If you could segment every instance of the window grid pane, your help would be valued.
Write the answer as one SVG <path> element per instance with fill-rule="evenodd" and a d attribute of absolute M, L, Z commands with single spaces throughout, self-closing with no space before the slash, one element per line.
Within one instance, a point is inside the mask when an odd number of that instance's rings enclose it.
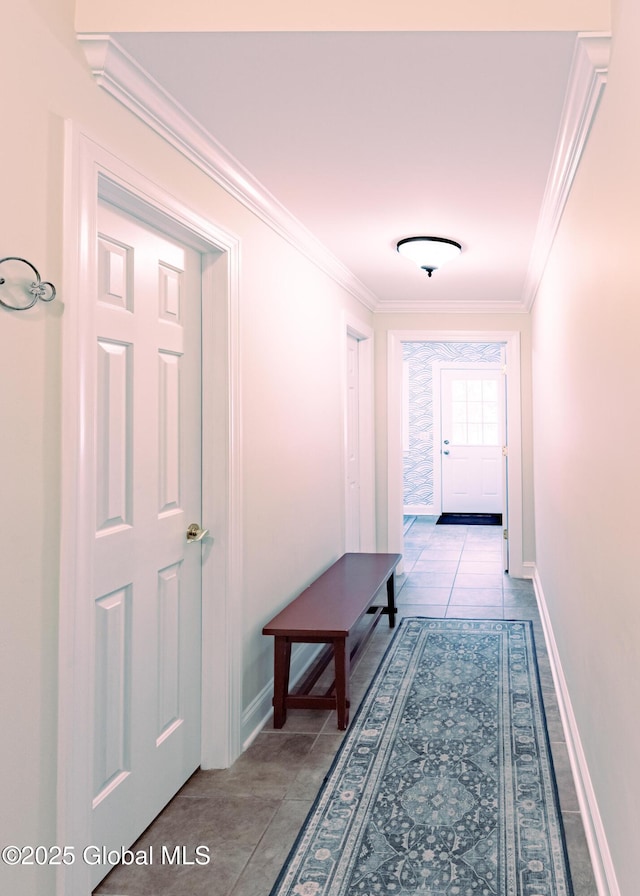
<path fill-rule="evenodd" d="M 467 383 L 467 399 L 470 401 L 482 401 L 482 385 L 481 381 L 475 380 L 469 380 Z"/>
<path fill-rule="evenodd" d="M 457 401 L 452 403 L 452 418 L 454 423 L 467 423 L 467 407 L 466 402 L 461 402 Z"/>
<path fill-rule="evenodd" d="M 483 423 L 483 407 L 481 402 L 469 402 L 467 408 L 468 423 Z"/>
<path fill-rule="evenodd" d="M 494 379 L 488 380 L 452 380 L 452 440 L 456 445 L 499 445 L 499 429 L 498 382 Z"/>
<path fill-rule="evenodd" d="M 483 410 L 483 418 L 484 422 L 489 423 L 498 423 L 498 406 L 497 402 L 489 401 L 484 403 Z"/>
<path fill-rule="evenodd" d="M 498 384 L 496 380 L 483 380 L 482 388 L 483 398 L 484 402 L 493 401 L 497 401 L 498 395 Z"/>

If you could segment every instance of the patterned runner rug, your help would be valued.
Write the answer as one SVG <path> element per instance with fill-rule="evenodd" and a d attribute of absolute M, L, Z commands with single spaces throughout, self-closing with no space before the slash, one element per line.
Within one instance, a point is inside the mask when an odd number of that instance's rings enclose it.
<path fill-rule="evenodd" d="M 273 889 L 272 896 L 525 896 L 573 896 L 540 691 L 531 622 L 410 618 L 403 621 L 365 697 L 295 845 Z"/>

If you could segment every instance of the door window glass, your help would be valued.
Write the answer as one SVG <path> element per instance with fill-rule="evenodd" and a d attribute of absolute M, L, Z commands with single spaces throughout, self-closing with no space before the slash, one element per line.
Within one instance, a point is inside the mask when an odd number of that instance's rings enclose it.
<path fill-rule="evenodd" d="M 452 401 L 452 440 L 455 445 L 499 445 L 499 425 L 498 381 L 494 379 L 454 379 L 452 383 L 451 393 Z"/>

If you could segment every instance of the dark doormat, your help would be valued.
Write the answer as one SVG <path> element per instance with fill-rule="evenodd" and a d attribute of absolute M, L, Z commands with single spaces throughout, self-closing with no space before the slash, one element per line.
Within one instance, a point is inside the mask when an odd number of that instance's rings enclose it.
<path fill-rule="evenodd" d="M 502 514 L 492 513 L 442 513 L 435 524 L 458 525 L 473 525 L 496 526 L 502 525 Z"/>

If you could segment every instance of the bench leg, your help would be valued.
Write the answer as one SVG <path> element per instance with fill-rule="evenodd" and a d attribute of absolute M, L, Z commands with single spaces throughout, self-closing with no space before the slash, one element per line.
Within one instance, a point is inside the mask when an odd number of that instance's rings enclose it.
<path fill-rule="evenodd" d="M 286 704 L 289 687 L 289 683 L 291 648 L 291 643 L 288 638 L 276 636 L 274 648 L 274 697 L 273 701 L 274 711 L 274 728 L 278 729 L 282 728 L 286 720 L 287 709 Z"/>
<path fill-rule="evenodd" d="M 349 720 L 349 688 L 350 666 L 350 655 L 348 647 L 347 638 L 340 638 L 333 640 L 335 669 L 335 686 L 338 730 L 345 730 Z"/>
<path fill-rule="evenodd" d="M 389 620 L 389 627 L 394 628 L 395 624 L 396 607 L 395 602 L 395 576 L 393 571 L 387 581 L 387 604 Z"/>

